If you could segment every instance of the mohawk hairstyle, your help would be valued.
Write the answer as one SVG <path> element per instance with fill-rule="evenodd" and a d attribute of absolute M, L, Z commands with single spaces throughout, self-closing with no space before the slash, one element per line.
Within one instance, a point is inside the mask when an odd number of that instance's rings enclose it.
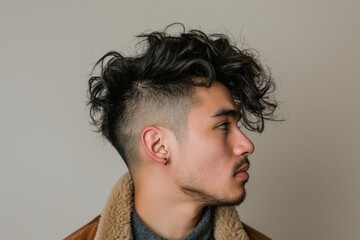
<path fill-rule="evenodd" d="M 89 96 L 90 116 L 98 131 L 109 140 L 118 151 L 128 165 L 130 158 L 136 158 L 139 130 L 147 124 L 166 124 L 175 131 L 178 126 L 185 118 L 172 121 L 166 118 L 178 112 L 184 113 L 184 106 L 188 106 L 187 99 L 192 99 L 192 90 L 197 86 L 210 87 L 213 82 L 217 81 L 225 85 L 229 90 L 240 112 L 240 122 L 247 130 L 263 132 L 265 120 L 275 120 L 274 114 L 277 104 L 272 95 L 275 86 L 269 72 L 262 67 L 253 51 L 249 49 L 241 50 L 230 42 L 229 38 L 222 34 L 212 34 L 208 35 L 199 30 L 185 31 L 185 27 L 181 24 L 183 30 L 180 34 L 172 36 L 165 31 L 145 33 L 137 36 L 141 41 L 136 46 L 142 48 L 142 53 L 132 57 L 126 57 L 115 51 L 110 52 L 105 55 L 95 64 L 94 69 L 100 66 L 100 75 L 89 78 Z M 154 111 L 145 110 L 151 105 Z M 182 117 L 178 114 L 176 118 Z"/>

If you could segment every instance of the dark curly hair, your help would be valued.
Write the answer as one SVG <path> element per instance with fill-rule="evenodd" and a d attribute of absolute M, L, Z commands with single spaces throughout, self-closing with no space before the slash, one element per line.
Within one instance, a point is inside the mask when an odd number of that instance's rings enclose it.
<path fill-rule="evenodd" d="M 152 124 L 166 125 L 179 135 L 184 131 L 186 118 L 193 101 L 192 94 L 196 86 L 210 87 L 214 81 L 220 82 L 228 88 L 239 110 L 241 124 L 251 131 L 263 132 L 265 120 L 274 120 L 274 114 L 277 104 L 272 95 L 275 85 L 268 71 L 262 67 L 253 51 L 249 49 L 241 50 L 231 43 L 228 37 L 222 34 L 212 34 L 208 35 L 198 30 L 185 31 L 183 26 L 183 31 L 174 37 L 165 31 L 147 33 L 136 36 L 142 40 L 136 45 L 142 49 L 142 53 L 132 57 L 126 57 L 117 52 L 112 51 L 103 56 L 95 65 L 100 67 L 100 73 L 89 79 L 89 95 L 90 116 L 98 131 L 102 133 L 114 146 L 129 166 L 129 159 L 136 159 L 140 132 L 143 127 Z"/>

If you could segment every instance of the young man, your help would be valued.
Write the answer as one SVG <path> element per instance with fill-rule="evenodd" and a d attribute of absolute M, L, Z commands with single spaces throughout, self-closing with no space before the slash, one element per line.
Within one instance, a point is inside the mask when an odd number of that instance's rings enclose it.
<path fill-rule="evenodd" d="M 270 97 L 274 85 L 271 78 L 267 75 L 250 50 L 240 50 L 230 42 L 226 36 L 219 34 L 207 35 L 197 30 L 185 31 L 173 37 L 165 32 L 153 32 L 139 36 L 143 50 L 138 56 L 126 57 L 116 52 L 110 52 L 99 60 L 100 74 L 89 79 L 90 115 L 99 132 L 109 140 L 127 164 L 129 171 L 115 186 L 101 215 L 66 239 L 242 239 L 269 239 L 263 235 L 242 223 L 235 208 L 246 197 L 245 185 L 249 178 L 248 170 L 250 165 L 248 158 L 254 151 L 254 146 L 238 127 L 241 125 L 250 130 L 262 132 L 264 128 L 264 121 L 272 118 L 277 103 Z"/>

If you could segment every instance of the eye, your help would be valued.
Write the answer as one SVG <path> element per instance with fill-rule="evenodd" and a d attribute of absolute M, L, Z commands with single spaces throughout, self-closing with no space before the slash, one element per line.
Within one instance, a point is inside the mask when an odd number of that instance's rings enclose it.
<path fill-rule="evenodd" d="M 228 130 L 229 128 L 229 123 L 228 122 L 224 122 L 224 123 L 219 124 L 217 127 L 222 130 Z"/>

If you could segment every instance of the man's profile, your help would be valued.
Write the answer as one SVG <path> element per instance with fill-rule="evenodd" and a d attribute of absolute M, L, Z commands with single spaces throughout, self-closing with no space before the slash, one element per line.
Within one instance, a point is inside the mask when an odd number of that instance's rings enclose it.
<path fill-rule="evenodd" d="M 273 80 L 260 64 L 254 54 L 249 50 L 239 50 L 224 34 L 206 34 L 198 30 L 184 31 L 177 35 L 171 35 L 166 32 L 152 32 L 139 35 L 142 52 L 134 56 L 124 56 L 117 52 L 109 52 L 98 61 L 99 73 L 92 76 L 89 81 L 89 97 L 90 115 L 96 128 L 117 150 L 129 169 L 129 173 L 125 174 L 113 188 L 101 215 L 65 239 L 270 239 L 241 222 L 235 207 L 243 201 L 246 194 L 245 185 L 249 178 L 248 170 L 250 165 L 248 158 L 254 151 L 253 143 L 240 130 L 241 126 L 252 131 L 263 132 L 265 120 L 272 120 L 277 105 L 271 94 L 274 89 Z"/>

